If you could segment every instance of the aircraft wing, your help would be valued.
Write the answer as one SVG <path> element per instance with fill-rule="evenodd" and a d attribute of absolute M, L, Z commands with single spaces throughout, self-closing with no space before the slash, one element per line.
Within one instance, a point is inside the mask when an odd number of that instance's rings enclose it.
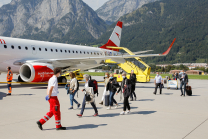
<path fill-rule="evenodd" d="M 132 52 L 135 54 L 139 54 L 146 53 L 151 51 L 155 51 L 153 50 L 148 50 L 144 51 Z M 127 53 L 123 54 L 126 55 L 130 55 Z"/>
<path fill-rule="evenodd" d="M 91 65 L 103 63 L 101 62 L 108 59 L 111 59 L 116 62 L 120 63 L 124 63 L 125 62 L 125 58 L 134 58 L 149 57 L 162 56 L 166 56 L 170 51 L 176 39 L 174 39 L 174 40 L 168 49 L 164 53 L 160 54 L 151 54 L 133 55 L 127 55 L 113 56 L 109 56 L 91 57 L 81 57 L 71 58 L 53 59 L 45 59 L 31 60 L 25 61 L 29 63 L 38 62 L 45 63 L 49 63 L 57 67 L 65 67 L 74 65 L 78 64 L 82 64 Z"/>

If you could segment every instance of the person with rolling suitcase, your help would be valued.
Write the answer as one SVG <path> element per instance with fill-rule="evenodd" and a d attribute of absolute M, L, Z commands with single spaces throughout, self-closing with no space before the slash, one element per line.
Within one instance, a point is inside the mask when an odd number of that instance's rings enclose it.
<path fill-rule="evenodd" d="M 103 105 L 104 98 L 106 102 L 105 96 L 106 98 L 107 97 L 109 101 L 109 96 L 106 90 L 106 87 L 109 81 L 109 73 L 105 73 L 104 81 L 105 87 L 104 89 L 102 98 L 100 103 L 99 104 Z M 107 95 L 108 96 L 106 96 L 106 95 Z M 105 104 L 106 106 L 106 103 Z M 109 106 L 109 103 L 108 104 Z"/>
<path fill-rule="evenodd" d="M 185 95 L 184 96 L 185 98 L 186 88 L 187 84 L 188 86 L 188 76 L 184 71 L 183 69 L 182 72 L 180 75 L 180 79 L 181 85 L 180 83 L 181 96 Z M 184 93 L 182 88 L 182 87 L 184 87 Z"/>

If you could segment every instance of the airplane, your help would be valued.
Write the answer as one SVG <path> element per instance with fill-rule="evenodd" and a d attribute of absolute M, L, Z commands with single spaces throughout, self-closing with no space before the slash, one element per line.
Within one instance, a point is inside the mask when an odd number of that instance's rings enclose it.
<path fill-rule="evenodd" d="M 84 70 L 89 69 L 103 65 L 103 63 L 106 59 L 110 59 L 116 62 L 120 63 L 124 63 L 126 58 L 142 57 L 163 56 L 167 55 L 171 49 L 175 40 L 173 41 L 168 50 L 161 54 L 141 54 L 151 51 L 151 50 L 136 52 L 136 53 L 141 55 L 135 55 L 123 54 L 119 52 L 119 49 L 110 48 L 107 46 L 116 47 L 120 47 L 120 43 L 123 23 L 119 20 L 111 35 L 107 43 L 99 48 L 89 46 L 85 46 L 69 44 L 65 44 L 50 42 L 23 39 L 7 37 L 0 36 L 0 72 L 7 72 L 6 67 L 10 66 L 13 72 L 14 73 L 19 74 L 18 81 L 29 82 L 47 82 L 53 75 L 53 69 L 57 67 L 61 68 L 62 70 L 71 69 L 69 70 L 75 69 L 79 69 Z M 61 82 L 65 83 L 67 81 L 65 77 L 60 77 Z"/>

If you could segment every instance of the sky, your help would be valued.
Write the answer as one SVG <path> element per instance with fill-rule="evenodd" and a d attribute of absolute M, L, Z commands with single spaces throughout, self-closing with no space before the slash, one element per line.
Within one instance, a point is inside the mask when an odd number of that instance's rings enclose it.
<path fill-rule="evenodd" d="M 96 10 L 100 7 L 106 2 L 110 0 L 82 0 L 89 5 L 92 9 Z M 0 7 L 5 4 L 7 4 L 11 2 L 11 0 L 0 0 Z"/>

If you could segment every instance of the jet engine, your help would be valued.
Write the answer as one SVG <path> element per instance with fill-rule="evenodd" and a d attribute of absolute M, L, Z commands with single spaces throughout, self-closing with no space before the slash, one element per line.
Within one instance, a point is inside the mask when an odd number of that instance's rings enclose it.
<path fill-rule="evenodd" d="M 54 67 L 50 64 L 42 63 L 27 63 L 23 64 L 20 68 L 20 72 L 19 70 L 20 76 L 20 78 L 25 82 L 44 82 L 48 81 L 54 74 L 53 71 Z"/>

